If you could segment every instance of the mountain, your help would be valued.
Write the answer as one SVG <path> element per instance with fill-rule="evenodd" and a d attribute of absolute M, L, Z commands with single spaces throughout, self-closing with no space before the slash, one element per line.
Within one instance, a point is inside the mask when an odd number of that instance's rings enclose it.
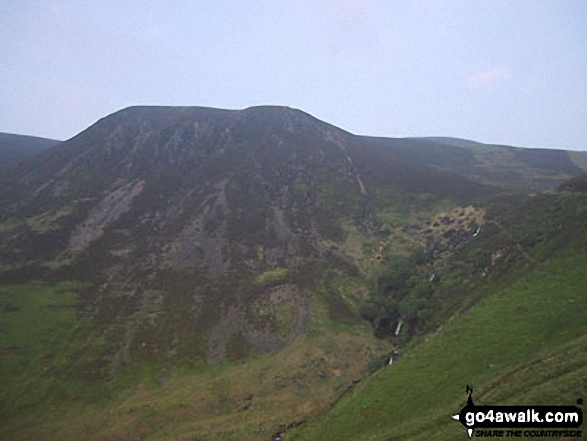
<path fill-rule="evenodd" d="M 0 423 L 8 439 L 30 438 L 57 439 L 128 439 L 155 435 L 161 439 L 268 439 L 273 431 L 325 411 L 392 349 L 389 341 L 375 338 L 369 324 L 361 319 L 360 307 L 380 286 L 377 274 L 397 256 L 419 255 L 412 276 L 427 281 L 437 265 L 458 254 L 487 223 L 487 213 L 496 197 L 506 200 L 560 185 L 582 171 L 581 161 L 565 152 L 519 152 L 508 147 L 478 146 L 473 149 L 422 139 L 393 139 L 356 136 L 295 109 L 265 105 L 237 111 L 194 107 L 130 107 L 106 117 L 76 136 L 7 169 L 0 177 L 0 352 L 4 360 L 0 369 Z M 447 296 L 424 322 L 407 326 L 406 341 L 433 330 L 461 306 L 461 298 Z M 509 165 L 512 154 L 523 173 L 520 178 Z M 200 423 L 184 427 L 196 414 Z M 111 409 L 110 416 L 94 406 Z M 69 417 L 53 419 L 51 413 Z"/>
<path fill-rule="evenodd" d="M 28 136 L 4 133 L 0 133 L 0 168 L 4 168 L 8 167 L 40 152 L 50 148 L 60 143 L 60 141 L 50 139 Z"/>
<path fill-rule="evenodd" d="M 354 136 L 292 108 L 262 107 L 238 111 L 198 108 L 137 108 L 126 109 L 111 115 L 55 149 L 35 157 L 5 175 L 0 192 L 3 219 L 27 218 L 27 227 L 12 225 L 10 239 L 20 251 L 9 255 L 10 268 L 24 270 L 22 280 L 41 273 L 38 266 L 67 267 L 83 272 L 89 261 L 100 263 L 102 271 L 124 272 L 130 260 L 134 269 L 150 267 L 155 254 L 166 260 L 161 268 L 198 267 L 213 278 L 239 262 L 250 268 L 292 264 L 300 250 L 322 253 L 318 240 L 343 238 L 342 219 L 350 219 L 361 228 L 377 228 L 376 212 L 391 206 L 397 211 L 411 211 L 415 205 L 430 206 L 438 200 L 469 201 L 489 196 L 504 189 L 532 192 L 554 187 L 582 171 L 564 151 L 518 150 L 503 147 L 472 150 L 423 140 L 377 139 Z M 258 260 L 256 247 L 262 247 L 267 256 Z"/>
<path fill-rule="evenodd" d="M 292 109 L 271 107 L 232 111 L 195 108 L 130 108 L 110 116 L 53 150 L 37 156 L 6 173 L 0 194 L 3 220 L 11 220 L 9 241 L 14 242 L 6 264 L 15 270 L 13 277 L 29 278 L 29 271 L 41 276 L 43 267 L 67 267 L 67 276 L 80 276 L 91 263 L 93 273 L 103 271 L 126 278 L 142 269 L 199 269 L 203 276 L 212 280 L 232 269 L 256 270 L 283 265 L 294 268 L 299 256 L 329 254 L 322 241 L 343 238 L 343 220 L 350 220 L 362 228 L 376 228 L 376 206 L 389 203 L 407 208 L 410 198 L 472 200 L 493 194 L 495 189 L 454 174 L 404 160 L 393 149 L 383 148 Z"/>
<path fill-rule="evenodd" d="M 293 109 L 275 107 L 264 107 L 235 111 L 198 108 L 129 108 L 111 115 L 55 149 L 39 154 L 9 171 L 2 186 L 2 248 L 0 252 L 4 281 L 23 284 L 31 280 L 82 281 L 93 286 L 87 296 L 94 320 L 102 324 L 87 331 L 120 343 L 104 356 L 111 360 L 93 367 L 96 375 L 105 376 L 125 358 L 167 361 L 167 348 L 176 347 L 177 359 L 192 365 L 221 363 L 230 347 L 231 337 L 243 340 L 236 354 L 272 352 L 283 348 L 295 335 L 304 332 L 308 305 L 322 275 L 336 270 L 343 277 L 361 277 L 360 264 L 343 248 L 350 233 L 372 238 L 379 230 L 381 208 L 390 204 L 403 211 L 416 204 L 421 210 L 433 208 L 438 200 L 472 201 L 491 196 L 496 189 L 453 174 L 399 159 L 391 152 Z M 286 323 L 264 310 L 282 286 L 293 298 Z M 344 298 L 328 293 L 327 303 L 332 315 L 350 319 L 357 316 L 351 311 L 361 296 Z M 283 327 L 290 329 L 284 338 Z"/>

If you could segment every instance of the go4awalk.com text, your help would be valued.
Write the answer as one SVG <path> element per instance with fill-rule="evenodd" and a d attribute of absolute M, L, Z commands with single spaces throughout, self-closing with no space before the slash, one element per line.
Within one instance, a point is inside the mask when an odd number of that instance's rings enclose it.
<path fill-rule="evenodd" d="M 581 408 L 576 406 L 554 405 L 519 406 L 507 406 L 475 405 L 472 398 L 473 389 L 467 385 L 468 398 L 467 403 L 458 414 L 453 415 L 452 418 L 460 422 L 466 429 L 469 437 L 475 436 L 480 438 L 515 437 L 531 438 L 536 437 L 551 437 L 555 438 L 568 437 L 582 438 L 581 426 L 583 422 L 583 413 Z M 583 405 L 583 400 L 578 398 L 577 405 Z"/>

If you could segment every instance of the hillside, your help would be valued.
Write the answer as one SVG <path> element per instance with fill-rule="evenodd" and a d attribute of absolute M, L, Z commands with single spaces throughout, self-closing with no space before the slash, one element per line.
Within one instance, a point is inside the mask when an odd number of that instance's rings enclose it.
<path fill-rule="evenodd" d="M 535 149 L 497 145 L 489 145 L 461 139 L 449 138 L 411 138 L 402 140 L 389 141 L 403 158 L 417 157 L 419 162 L 441 170 L 456 172 L 476 181 L 531 193 L 552 189 L 578 174 L 587 170 L 585 160 L 587 156 L 586 152 L 574 152 L 561 150 Z"/>
<path fill-rule="evenodd" d="M 466 436 L 461 426 L 450 418 L 466 402 L 465 385 L 474 385 L 476 404 L 573 404 L 587 393 L 586 376 L 587 323 L 585 287 L 587 280 L 582 269 L 587 262 L 584 246 L 587 235 L 586 211 L 587 193 L 575 192 L 524 199 L 503 199 L 494 202 L 488 210 L 488 225 L 479 239 L 460 248 L 445 262 L 442 281 L 436 289 L 433 301 L 441 318 L 448 302 L 453 314 L 439 321 L 443 323 L 430 334 L 415 340 L 405 350 L 405 356 L 391 366 L 387 366 L 358 386 L 329 412 L 311 421 L 302 429 L 289 431 L 286 440 L 377 440 L 400 439 L 457 440 Z"/>
<path fill-rule="evenodd" d="M 431 300 L 434 313 L 404 333 L 406 341 L 438 328 L 460 308 L 485 296 L 490 286 L 479 279 L 479 296 L 460 288 L 462 276 L 450 263 L 497 259 L 483 252 L 495 246 L 490 240 L 479 252 L 467 248 L 491 238 L 492 225 L 519 222 L 503 217 L 528 197 L 518 196 L 556 185 L 582 170 L 563 153 L 515 153 L 525 161 L 523 179 L 515 180 L 500 161 L 480 162 L 480 155 L 491 155 L 492 146 L 481 146 L 478 153 L 432 141 L 398 140 L 355 136 L 298 110 L 266 105 L 237 111 L 194 107 L 131 107 L 107 116 L 73 138 L 9 168 L 0 177 L 0 379 L 0 424 L 7 439 L 203 439 L 207 440 L 268 439 L 282 427 L 293 426 L 326 411 L 388 356 L 396 342 L 375 338 L 369 324 L 361 319 L 360 307 L 371 294 L 376 276 L 395 255 L 408 256 L 417 248 L 423 256 L 416 274 L 427 281 L 431 271 L 440 274 L 442 283 Z M 543 237 L 521 236 L 523 250 Z M 474 234 L 481 226 L 487 232 L 473 241 Z M 506 251 L 515 246 L 499 235 Z"/>
<path fill-rule="evenodd" d="M 28 136 L 4 133 L 0 133 L 0 169 L 6 168 L 58 144 L 60 141 L 50 139 Z"/>

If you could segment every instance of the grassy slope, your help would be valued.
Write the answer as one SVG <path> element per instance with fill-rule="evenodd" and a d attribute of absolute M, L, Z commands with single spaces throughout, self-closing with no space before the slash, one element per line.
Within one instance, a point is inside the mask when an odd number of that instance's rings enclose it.
<path fill-rule="evenodd" d="M 401 362 L 380 371 L 365 382 L 323 417 L 310 422 L 307 428 L 290 432 L 286 439 L 317 440 L 464 439 L 463 427 L 449 418 L 464 405 L 466 383 L 475 385 L 476 404 L 574 404 L 577 398 L 587 396 L 587 356 L 587 299 L 585 295 L 587 255 L 584 244 L 587 238 L 584 227 L 574 231 L 563 229 L 548 241 L 537 246 L 523 259 L 510 264 L 507 270 L 499 276 L 500 280 L 490 280 L 476 289 L 487 290 L 485 298 L 472 308 L 451 319 L 434 334 L 412 345 Z M 580 225 L 585 200 L 577 196 L 572 210 L 568 210 L 568 227 Z M 494 286 L 501 287 L 495 292 L 491 292 Z M 568 196 L 567 203 L 576 197 Z"/>
<path fill-rule="evenodd" d="M 76 324 L 76 312 L 78 301 L 75 294 L 76 284 L 64 283 L 54 286 L 32 283 L 26 286 L 0 287 L 0 406 L 3 415 L 7 415 L 13 408 L 31 406 L 43 397 L 51 394 L 51 389 L 59 380 L 53 376 L 56 368 L 63 367 L 62 353 L 67 350 L 69 341 L 79 328 Z"/>
<path fill-rule="evenodd" d="M 373 338 L 370 328 L 364 323 L 333 320 L 328 305 L 317 297 L 311 306 L 312 318 L 306 333 L 278 354 L 270 354 L 225 363 L 221 366 L 196 369 L 142 365 L 118 374 L 109 381 L 69 374 L 67 368 L 83 344 L 77 336 L 76 305 L 80 303 L 75 284 L 48 285 L 32 284 L 4 287 L 0 292 L 0 346 L 2 362 L 0 366 L 0 405 L 0 428 L 2 440 L 125 440 L 140 439 L 266 440 L 283 426 L 324 411 L 355 381 L 365 376 L 368 361 L 389 350 L 389 345 Z"/>

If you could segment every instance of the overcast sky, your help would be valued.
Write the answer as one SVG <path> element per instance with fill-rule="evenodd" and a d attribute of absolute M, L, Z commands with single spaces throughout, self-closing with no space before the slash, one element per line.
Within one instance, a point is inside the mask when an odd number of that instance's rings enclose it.
<path fill-rule="evenodd" d="M 267 103 L 295 107 L 354 133 L 381 136 L 455 136 L 488 143 L 587 150 L 587 0 L 291 0 L 121 1 L 99 0 L 0 0 L 0 131 L 62 139 L 70 138 L 102 117 L 130 105 L 189 105 L 238 109 Z"/>

